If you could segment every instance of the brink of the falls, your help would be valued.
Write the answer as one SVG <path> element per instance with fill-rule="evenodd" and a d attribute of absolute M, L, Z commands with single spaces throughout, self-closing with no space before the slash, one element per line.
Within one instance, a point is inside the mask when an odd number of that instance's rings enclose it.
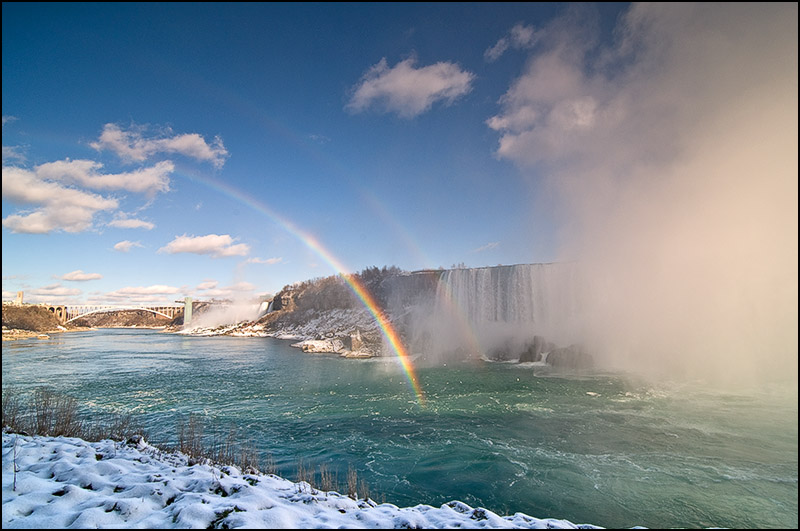
<path fill-rule="evenodd" d="M 544 263 L 417 272 L 395 279 L 393 288 L 395 312 L 403 315 L 403 324 L 412 350 L 435 360 L 485 358 L 506 361 L 520 359 L 522 354 L 534 344 L 534 338 L 544 339 L 545 352 L 575 344 L 580 341 L 580 319 L 581 315 L 579 277 L 576 264 L 571 263 Z"/>

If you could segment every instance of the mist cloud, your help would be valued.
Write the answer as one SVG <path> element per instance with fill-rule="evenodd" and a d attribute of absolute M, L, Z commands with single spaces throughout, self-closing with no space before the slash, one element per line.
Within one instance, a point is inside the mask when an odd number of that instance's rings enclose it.
<path fill-rule="evenodd" d="M 493 62 L 500 58 L 510 47 L 517 49 L 531 48 L 535 45 L 541 35 L 531 26 L 526 26 L 523 24 L 516 24 L 508 33 L 508 35 L 501 38 L 492 46 L 485 51 L 484 56 L 485 60 L 489 62 Z"/>
<path fill-rule="evenodd" d="M 797 375 L 797 145 L 797 4 L 636 4 L 620 20 L 613 44 L 605 44 L 585 18 L 592 14 L 572 12 L 543 29 L 535 53 L 500 102 L 501 110 L 486 123 L 500 135 L 496 156 L 513 161 L 544 181 L 563 209 L 565 233 L 562 258 L 580 260 L 587 278 L 585 338 L 607 363 L 629 368 L 735 379 L 775 372 Z"/>

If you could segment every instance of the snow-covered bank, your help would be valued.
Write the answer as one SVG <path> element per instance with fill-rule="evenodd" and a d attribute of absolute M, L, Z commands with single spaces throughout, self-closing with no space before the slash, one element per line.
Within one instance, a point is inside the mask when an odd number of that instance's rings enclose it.
<path fill-rule="evenodd" d="M 91 443 L 75 438 L 34 437 L 3 433 L 2 468 L 2 528 L 411 528 L 516 528 L 539 529 L 597 529 L 592 525 L 577 525 L 565 520 L 534 518 L 521 513 L 503 516 L 456 501 L 437 507 L 426 505 L 402 508 L 387 503 L 378 504 L 370 500 L 358 500 L 333 492 L 321 492 L 304 483 L 295 483 L 273 475 L 247 474 L 234 467 L 202 465 L 189 466 L 184 454 L 166 454 L 142 441 L 128 444 L 107 440 Z"/>
<path fill-rule="evenodd" d="M 374 318 L 365 308 L 355 308 L 305 312 L 296 322 L 289 318 L 266 324 L 260 320 L 213 326 L 202 326 L 198 325 L 185 328 L 176 332 L 180 334 L 204 336 L 273 337 L 279 339 L 290 339 L 296 341 L 292 346 L 299 348 L 305 352 L 318 353 L 334 353 L 353 358 L 369 357 L 381 354 L 382 345 L 380 333 Z M 353 342 L 353 337 L 357 337 L 357 346 Z"/>

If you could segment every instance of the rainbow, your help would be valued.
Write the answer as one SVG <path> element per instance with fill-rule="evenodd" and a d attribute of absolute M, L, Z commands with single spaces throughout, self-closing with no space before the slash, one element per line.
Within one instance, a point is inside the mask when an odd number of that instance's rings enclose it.
<path fill-rule="evenodd" d="M 280 215 L 265 204 L 229 185 L 220 181 L 190 173 L 186 171 L 181 171 L 181 175 L 206 186 L 229 197 L 270 218 L 299 240 L 331 266 L 344 281 L 349 288 L 354 293 L 376 321 L 382 334 L 388 342 L 397 357 L 416 396 L 418 402 L 423 408 L 426 404 L 425 397 L 411 361 L 411 358 L 398 333 L 389 320 L 383 313 L 374 298 L 356 276 L 346 272 L 344 265 L 314 237 L 298 228 L 294 223 Z"/>
<path fill-rule="evenodd" d="M 482 349 L 471 325 L 461 309 L 455 302 L 451 290 L 440 284 L 437 301 L 441 304 L 441 309 L 447 312 L 452 318 L 466 344 L 470 357 L 477 358 L 481 356 Z M 372 193 L 361 190 L 361 199 L 388 225 L 389 225 L 404 242 L 406 246 L 427 269 L 435 269 L 430 261 L 416 242 L 404 227 Z"/>

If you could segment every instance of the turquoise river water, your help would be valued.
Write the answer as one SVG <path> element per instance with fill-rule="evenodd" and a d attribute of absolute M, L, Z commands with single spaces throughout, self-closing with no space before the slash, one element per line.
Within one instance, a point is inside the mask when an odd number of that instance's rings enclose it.
<path fill-rule="evenodd" d="M 287 341 L 268 338 L 198 337 L 167 334 L 152 330 L 111 329 L 52 335 L 51 339 L 5 342 L 2 348 L 2 385 L 26 392 L 43 385 L 76 396 L 88 414 L 133 411 L 149 431 L 153 443 L 175 444 L 177 422 L 192 413 L 202 415 L 207 426 L 236 427 L 254 441 L 260 453 L 272 455 L 278 474 L 294 480 L 299 458 L 311 469 L 325 462 L 343 480 L 350 465 L 368 483 L 373 499 L 406 506 L 424 503 L 436 506 L 455 499 L 503 514 L 523 513 L 609 527 L 677 527 L 798 528 L 797 385 L 721 392 L 699 383 L 650 384 L 619 375 L 559 375 L 540 367 L 501 363 L 455 363 L 417 369 L 427 400 L 424 408 L 417 400 L 402 369 L 394 359 L 346 360 L 335 356 L 304 354 Z"/>

